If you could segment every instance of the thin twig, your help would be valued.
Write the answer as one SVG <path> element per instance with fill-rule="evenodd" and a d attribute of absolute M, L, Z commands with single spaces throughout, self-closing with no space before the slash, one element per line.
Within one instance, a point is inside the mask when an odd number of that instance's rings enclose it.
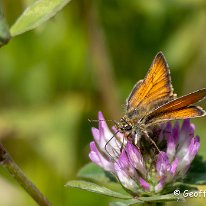
<path fill-rule="evenodd" d="M 26 191 L 34 200 L 38 205 L 43 206 L 51 206 L 51 205 L 44 195 L 40 192 L 38 188 L 25 176 L 23 172 L 14 161 L 8 152 L 1 143 L 0 145 L 0 164 L 4 166 L 8 171 L 18 182 Z"/>

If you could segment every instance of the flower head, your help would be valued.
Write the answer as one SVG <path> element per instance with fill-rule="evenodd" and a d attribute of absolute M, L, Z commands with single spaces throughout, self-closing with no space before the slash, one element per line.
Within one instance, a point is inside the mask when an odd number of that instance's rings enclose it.
<path fill-rule="evenodd" d="M 116 176 L 123 187 L 128 191 L 135 196 L 143 194 L 148 194 L 161 193 L 166 186 L 172 184 L 177 180 L 183 178 L 189 168 L 192 161 L 196 155 L 199 149 L 200 143 L 199 137 L 194 135 L 195 126 L 191 124 L 189 119 L 183 121 L 181 128 L 179 122 L 175 122 L 174 127 L 169 121 L 166 125 L 162 125 L 158 128 L 153 128 L 152 138 L 156 143 L 161 152 L 157 152 L 151 143 L 141 138 L 142 144 L 136 145 L 130 140 L 126 139 L 123 134 L 117 132 L 115 128 L 112 128 L 113 133 L 108 127 L 101 112 L 100 111 L 98 117 L 100 121 L 98 129 L 92 127 L 92 133 L 94 137 L 94 141 L 90 143 L 90 150 L 89 157 L 94 163 Z"/>

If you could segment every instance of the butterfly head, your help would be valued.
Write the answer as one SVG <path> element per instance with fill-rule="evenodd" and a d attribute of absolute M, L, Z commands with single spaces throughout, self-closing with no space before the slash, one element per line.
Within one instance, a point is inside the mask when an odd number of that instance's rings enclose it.
<path fill-rule="evenodd" d="M 127 132 L 131 132 L 133 128 L 133 125 L 131 121 L 129 121 L 126 117 L 122 117 L 124 118 L 121 118 L 119 122 L 116 122 L 116 127 L 119 131 L 119 132 L 123 133 Z"/>

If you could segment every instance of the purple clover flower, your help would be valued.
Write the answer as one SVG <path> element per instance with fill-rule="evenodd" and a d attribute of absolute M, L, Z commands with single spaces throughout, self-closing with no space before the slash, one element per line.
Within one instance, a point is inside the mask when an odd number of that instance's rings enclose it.
<path fill-rule="evenodd" d="M 177 179 L 182 179 L 189 168 L 192 161 L 198 152 L 200 145 L 200 141 L 199 137 L 194 135 L 195 126 L 191 124 L 189 119 L 184 120 L 181 129 L 179 122 L 175 122 L 173 127 L 170 121 L 166 124 L 161 126 L 159 130 L 153 131 L 156 144 L 161 151 L 158 153 L 154 153 L 154 147 L 149 142 L 145 151 L 136 146 L 130 141 L 125 139 L 122 133 L 117 133 L 114 138 L 113 136 L 116 130 L 113 126 L 113 132 L 109 129 L 101 112 L 98 115 L 99 123 L 99 129 L 92 128 L 92 133 L 95 139 L 90 144 L 90 151 L 89 156 L 92 161 L 93 162 L 107 171 L 113 174 L 119 181 L 123 187 L 127 191 L 135 196 L 138 196 L 142 194 L 148 194 L 161 193 L 166 186 L 173 184 Z"/>

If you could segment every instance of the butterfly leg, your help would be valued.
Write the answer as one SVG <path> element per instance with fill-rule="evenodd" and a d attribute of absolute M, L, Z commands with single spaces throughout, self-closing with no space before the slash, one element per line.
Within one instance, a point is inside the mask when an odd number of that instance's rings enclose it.
<path fill-rule="evenodd" d="M 156 149 L 157 149 L 158 153 L 160 153 L 160 151 L 157 145 L 154 140 L 150 137 L 146 131 L 143 131 L 144 136 L 153 144 Z"/>
<path fill-rule="evenodd" d="M 113 161 L 115 162 L 115 158 L 112 156 L 108 150 L 109 143 L 111 142 L 113 138 L 117 138 L 114 136 L 120 131 L 116 131 L 113 135 L 106 143 L 104 147 L 104 148 L 106 152 L 110 157 L 112 160 Z M 118 157 L 118 152 L 114 150 L 116 149 L 112 148 L 111 149 L 112 151 L 114 156 L 116 157 L 115 154 L 115 152 Z M 120 149 L 122 149 L 123 146 L 122 145 Z"/>
<path fill-rule="evenodd" d="M 115 136 L 113 135 L 106 143 L 104 147 L 106 152 L 111 158 L 113 160 L 114 160 L 113 156 L 109 153 L 108 148 L 107 150 L 108 145 L 110 142 Z"/>
<path fill-rule="evenodd" d="M 137 133 L 135 133 L 134 138 L 134 144 L 137 146 L 141 138 L 141 137 L 142 136 Z"/>
<path fill-rule="evenodd" d="M 124 147 L 125 136 L 124 138 L 123 136 L 123 141 L 121 145 L 120 151 L 121 153 Z"/>

